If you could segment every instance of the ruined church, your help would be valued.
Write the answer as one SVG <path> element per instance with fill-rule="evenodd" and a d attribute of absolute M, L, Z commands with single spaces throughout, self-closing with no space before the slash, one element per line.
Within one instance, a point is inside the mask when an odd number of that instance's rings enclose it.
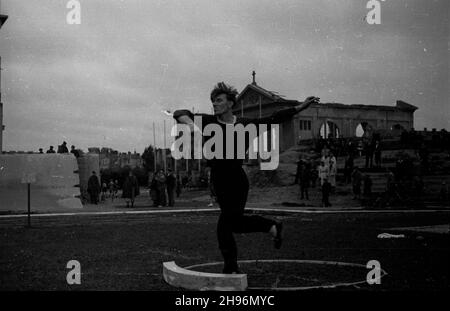
<path fill-rule="evenodd" d="M 350 105 L 339 103 L 324 103 L 314 104 L 289 120 L 280 125 L 280 150 L 283 151 L 297 144 L 300 140 L 324 138 L 343 138 L 369 136 L 374 131 L 394 131 L 409 130 L 414 128 L 414 112 L 418 108 L 398 99 L 395 106 L 375 105 Z M 258 118 L 267 116 L 278 110 L 299 105 L 301 101 L 286 99 L 275 92 L 265 89 L 257 84 L 255 80 L 255 72 L 253 72 L 253 82 L 245 87 L 238 96 L 237 104 L 234 108 L 234 114 L 244 117 Z"/>

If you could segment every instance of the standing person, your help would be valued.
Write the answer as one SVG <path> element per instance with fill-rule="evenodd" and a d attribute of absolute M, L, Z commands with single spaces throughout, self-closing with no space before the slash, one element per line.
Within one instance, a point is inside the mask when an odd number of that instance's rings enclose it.
<path fill-rule="evenodd" d="M 386 193 L 388 197 L 394 197 L 396 190 L 396 178 L 392 170 L 389 170 L 386 177 Z"/>
<path fill-rule="evenodd" d="M 365 167 L 368 168 L 370 167 L 371 169 L 373 166 L 373 144 L 367 140 L 366 140 L 364 144 L 365 162 Z"/>
<path fill-rule="evenodd" d="M 152 201 L 153 201 L 153 205 L 154 207 L 157 206 L 156 198 L 155 173 L 153 172 L 149 172 L 148 177 L 148 181 L 149 195 Z"/>
<path fill-rule="evenodd" d="M 300 175 L 301 167 L 302 169 L 303 159 L 301 155 L 299 156 L 299 160 L 297 161 L 296 172 L 294 183 L 294 184 L 298 184 L 299 179 Z"/>
<path fill-rule="evenodd" d="M 39 148 L 39 154 L 43 154 L 43 148 Z"/>
<path fill-rule="evenodd" d="M 109 183 L 108 184 L 109 194 L 111 198 L 111 201 L 114 201 L 115 195 L 114 191 L 115 185 L 113 180 L 111 179 Z"/>
<path fill-rule="evenodd" d="M 177 198 L 180 196 L 182 188 L 181 179 L 180 175 L 178 174 L 180 173 L 177 173 L 176 178 L 176 194 Z"/>
<path fill-rule="evenodd" d="M 375 162 L 375 166 L 379 168 L 380 166 L 381 168 L 382 154 L 381 144 L 379 140 L 377 140 L 374 147 Z"/>
<path fill-rule="evenodd" d="M 223 273 L 236 273 L 240 271 L 237 262 L 237 248 L 233 233 L 269 232 L 273 235 L 275 248 L 280 248 L 282 240 L 281 236 L 282 224 L 257 215 L 248 216 L 243 214 L 247 199 L 249 184 L 246 174 L 242 167 L 243 160 L 235 158 L 231 159 L 219 159 L 214 157 L 207 162 L 211 169 L 211 180 L 214 187 L 221 212 L 218 220 L 217 229 L 218 244 L 224 260 Z M 223 148 L 225 153 L 227 143 L 235 143 L 234 132 L 231 138 L 225 129 L 227 124 L 241 125 L 254 124 L 278 124 L 290 118 L 313 103 L 317 103 L 319 99 L 315 97 L 308 97 L 303 104 L 276 112 L 272 116 L 258 119 L 249 119 L 233 115 L 232 108 L 238 103 L 236 98 L 238 91 L 222 82 L 217 84 L 211 93 L 210 97 L 214 110 L 214 115 L 201 114 L 203 127 L 212 124 L 219 126 L 222 130 L 224 141 Z M 188 124 L 193 127 L 193 114 L 186 110 L 179 110 L 174 113 L 174 118 L 180 123 Z"/>
<path fill-rule="evenodd" d="M 101 190 L 102 194 L 101 197 L 101 201 L 105 201 L 106 199 L 107 191 L 108 189 L 107 184 L 108 183 L 104 182 L 102 184 Z"/>
<path fill-rule="evenodd" d="M 120 188 L 118 180 L 115 180 L 114 183 L 114 197 L 117 198 L 118 196 L 118 191 Z"/>
<path fill-rule="evenodd" d="M 347 160 L 346 158 L 344 170 L 345 180 L 347 184 L 351 183 L 351 176 L 353 171 L 354 165 L 354 159 L 352 154 L 349 154 Z"/>
<path fill-rule="evenodd" d="M 308 190 L 310 186 L 311 174 L 310 163 L 304 163 L 304 166 L 301 172 L 300 177 L 300 185 L 301 199 L 306 198 L 306 200 L 309 200 L 309 195 Z"/>
<path fill-rule="evenodd" d="M 329 174 L 328 181 L 330 182 L 332 189 L 332 191 L 334 191 L 336 187 L 336 182 L 337 166 L 337 162 L 336 158 L 332 152 L 330 153 L 329 162 Z"/>
<path fill-rule="evenodd" d="M 87 190 L 90 196 L 90 200 L 92 204 L 96 204 L 97 205 L 99 200 L 99 196 L 101 189 L 100 182 L 97 176 L 95 171 L 92 171 L 92 174 L 88 180 L 88 186 Z"/>
<path fill-rule="evenodd" d="M 139 184 L 137 179 L 134 175 L 132 171 L 131 169 L 123 185 L 122 199 L 123 198 L 125 198 L 126 202 L 126 208 L 130 207 L 130 203 L 131 203 L 131 207 L 135 207 L 134 206 L 135 197 L 139 195 L 140 194 L 139 189 Z"/>
<path fill-rule="evenodd" d="M 325 178 L 322 187 L 322 201 L 323 207 L 330 207 L 331 205 L 329 201 L 329 196 L 332 190 L 332 188 L 331 183 L 327 180 L 329 179 Z"/>
<path fill-rule="evenodd" d="M 49 154 L 50 153 L 56 153 L 53 146 L 50 146 L 48 150 L 45 152 Z"/>
<path fill-rule="evenodd" d="M 63 141 L 62 145 L 58 146 L 58 153 L 69 153 L 67 146 L 67 142 Z"/>
<path fill-rule="evenodd" d="M 153 202 L 153 207 L 158 207 L 159 203 L 158 191 L 156 177 L 157 174 L 152 174 L 151 177 L 152 177 L 150 183 L 149 181 L 150 189 L 150 196 Z"/>
<path fill-rule="evenodd" d="M 328 169 L 329 171 L 330 165 L 330 159 L 331 161 L 330 155 L 330 151 L 326 146 L 322 151 L 322 155 L 321 160 Z"/>
<path fill-rule="evenodd" d="M 354 196 L 353 199 L 360 199 L 361 197 L 361 191 L 362 175 L 358 167 L 355 167 L 355 168 L 352 174 L 352 178 L 353 192 Z"/>
<path fill-rule="evenodd" d="M 161 207 L 166 206 L 167 202 L 166 197 L 166 177 L 163 170 L 161 169 L 160 169 L 157 174 L 155 178 L 155 184 L 157 197 L 158 207 Z"/>
<path fill-rule="evenodd" d="M 309 189 L 310 181 L 310 169 L 306 163 L 302 160 L 299 160 L 297 171 L 295 183 L 299 182 L 298 183 L 300 186 L 300 192 L 301 198 L 299 199 L 303 200 L 305 197 L 307 201 L 308 199 L 309 201 L 308 187 Z"/>
<path fill-rule="evenodd" d="M 166 178 L 167 189 L 168 201 L 168 205 L 169 207 L 173 207 L 175 202 L 174 200 L 176 184 L 176 178 L 171 169 L 169 169 Z"/>
<path fill-rule="evenodd" d="M 358 157 L 362 157 L 364 147 L 363 149 L 363 141 L 360 140 L 358 143 L 356 148 L 357 150 Z"/>
<path fill-rule="evenodd" d="M 318 172 L 318 176 L 320 180 L 320 186 L 322 186 L 324 182 L 325 179 L 328 179 L 329 173 L 329 169 L 325 164 L 322 160 L 317 170 Z"/>
<path fill-rule="evenodd" d="M 79 151 L 75 149 L 75 147 L 73 144 L 71 147 L 70 153 L 74 154 L 74 155 L 77 159 L 80 155 Z"/>

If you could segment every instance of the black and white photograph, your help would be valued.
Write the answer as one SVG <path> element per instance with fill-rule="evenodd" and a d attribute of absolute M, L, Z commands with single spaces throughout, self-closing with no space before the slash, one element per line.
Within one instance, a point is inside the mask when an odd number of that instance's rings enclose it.
<path fill-rule="evenodd" d="M 442 292 L 450 290 L 450 99 L 449 86 L 450 2 L 446 0 L 182 0 L 0 0 L 0 292 L 147 291 L 163 300 L 161 309 L 233 310 L 285 310 L 284 300 L 314 293 L 340 295 L 384 293 Z"/>

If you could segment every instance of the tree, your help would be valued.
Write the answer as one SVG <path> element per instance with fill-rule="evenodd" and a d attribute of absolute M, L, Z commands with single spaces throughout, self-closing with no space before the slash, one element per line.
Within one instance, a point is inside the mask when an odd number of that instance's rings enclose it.
<path fill-rule="evenodd" d="M 147 186 L 148 184 L 148 171 L 144 168 L 138 167 L 136 167 L 131 170 L 136 177 L 140 186 Z"/>
<path fill-rule="evenodd" d="M 141 157 L 143 157 L 142 158 L 144 162 L 144 166 L 147 171 L 154 171 L 154 154 L 155 150 L 153 146 L 152 145 L 148 145 L 150 146 L 146 147 Z"/>

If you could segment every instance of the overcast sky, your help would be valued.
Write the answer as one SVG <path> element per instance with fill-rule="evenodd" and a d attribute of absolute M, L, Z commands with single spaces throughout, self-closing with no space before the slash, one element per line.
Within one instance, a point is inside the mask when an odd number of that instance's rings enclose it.
<path fill-rule="evenodd" d="M 86 151 L 91 146 L 111 147 L 120 151 L 143 151 L 144 147 L 153 143 L 152 122 L 156 123 L 157 145 L 162 146 L 162 125 L 165 118 L 168 129 L 173 120 L 161 113 L 162 109 L 192 108 L 204 112 L 210 112 L 209 93 L 216 82 L 224 81 L 233 85 L 240 91 L 252 80 L 251 73 L 255 69 L 257 83 L 266 89 L 278 92 L 287 98 L 301 100 L 310 95 L 320 96 L 322 102 L 337 102 L 347 104 L 393 105 L 399 99 L 419 107 L 415 115 L 415 128 L 450 128 L 449 79 L 449 0 L 387 0 L 381 3 L 381 25 L 369 25 L 365 19 L 367 12 L 365 0 L 297 0 L 293 1 L 269 0 L 184 1 L 130 0 L 81 0 L 81 25 L 70 25 L 66 23 L 67 0 L 2 0 L 0 12 L 10 16 L 0 32 L 0 54 L 2 58 L 2 101 L 4 105 L 4 150 L 33 150 L 59 144 L 64 140 Z"/>

